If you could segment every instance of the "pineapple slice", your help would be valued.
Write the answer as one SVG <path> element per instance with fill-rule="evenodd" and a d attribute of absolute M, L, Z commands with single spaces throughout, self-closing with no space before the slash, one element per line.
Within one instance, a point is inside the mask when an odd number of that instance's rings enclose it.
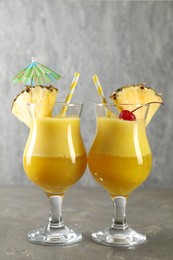
<path fill-rule="evenodd" d="M 12 112 L 19 120 L 23 122 L 30 128 L 32 124 L 32 120 L 31 116 L 28 111 L 27 105 L 28 103 L 32 103 L 36 104 L 36 107 L 34 113 L 35 113 L 35 117 L 42 117 L 51 116 L 51 114 L 54 104 L 55 104 L 58 91 L 58 89 L 52 86 L 36 86 L 32 87 L 26 86 L 26 89 L 24 90 L 19 94 L 17 96 L 14 100 L 11 108 Z"/>
<path fill-rule="evenodd" d="M 121 109 L 121 111 L 123 110 L 127 110 L 132 111 L 135 109 L 137 104 L 141 104 L 141 105 L 150 103 L 149 109 L 146 120 L 146 125 L 148 125 L 148 124 L 158 109 L 161 103 L 162 104 L 163 104 L 163 100 L 160 94 L 156 93 L 157 92 L 153 89 L 141 83 L 136 85 L 126 86 L 123 87 L 114 91 L 110 97 L 114 102 L 116 105 L 120 105 Z M 143 114 L 144 112 L 142 108 L 135 110 L 136 119 L 137 118 L 138 119 L 143 118 Z M 123 104 L 129 104 L 127 108 L 127 106 L 123 106 Z"/>

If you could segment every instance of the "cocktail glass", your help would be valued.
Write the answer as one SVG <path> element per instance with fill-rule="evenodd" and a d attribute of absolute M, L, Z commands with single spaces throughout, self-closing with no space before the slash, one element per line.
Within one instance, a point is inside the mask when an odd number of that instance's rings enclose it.
<path fill-rule="evenodd" d="M 47 226 L 28 233 L 28 239 L 32 242 L 48 245 L 67 245 L 75 243 L 82 239 L 82 234 L 78 231 L 73 230 L 64 225 L 62 217 L 62 205 L 65 192 L 81 178 L 85 170 L 87 162 L 87 157 L 80 130 L 80 117 L 83 105 L 81 104 L 74 104 L 56 103 L 54 106 L 46 107 L 46 111 L 50 111 L 50 115 L 46 117 L 36 117 L 36 112 L 41 111 L 42 107 L 34 104 L 28 104 L 29 112 L 32 118 L 32 126 L 24 152 L 23 159 L 23 163 L 26 174 L 30 180 L 41 188 L 47 195 L 49 199 L 51 211 L 48 224 Z"/>
<path fill-rule="evenodd" d="M 111 104 L 94 104 L 97 122 L 97 128 L 95 138 L 88 155 L 88 163 L 91 173 L 94 178 L 110 195 L 112 199 L 114 208 L 113 218 L 111 227 L 92 233 L 92 238 L 95 242 L 106 245 L 124 247 L 128 247 L 144 243 L 147 237 L 131 229 L 126 222 L 126 200 L 133 191 L 145 181 L 149 174 L 152 162 L 151 150 L 147 138 L 145 121 L 149 105 L 136 105 L 136 108 L 139 107 L 134 113 L 137 119 L 134 121 L 130 121 L 119 119 L 119 112 L 121 111 L 121 107 Z M 127 105 L 127 111 L 128 109 L 129 105 Z"/>

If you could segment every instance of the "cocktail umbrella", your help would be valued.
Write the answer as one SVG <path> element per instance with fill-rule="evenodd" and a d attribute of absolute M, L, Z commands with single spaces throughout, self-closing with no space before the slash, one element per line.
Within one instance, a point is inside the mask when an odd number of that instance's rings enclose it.
<path fill-rule="evenodd" d="M 12 82 L 14 86 L 17 83 L 22 83 L 26 85 L 32 86 L 41 85 L 46 85 L 56 81 L 57 80 L 61 78 L 61 76 L 49 68 L 44 65 L 37 62 L 35 58 L 36 57 L 32 57 L 32 63 L 27 66 L 27 67 L 20 71 L 17 75 L 13 77 Z"/>

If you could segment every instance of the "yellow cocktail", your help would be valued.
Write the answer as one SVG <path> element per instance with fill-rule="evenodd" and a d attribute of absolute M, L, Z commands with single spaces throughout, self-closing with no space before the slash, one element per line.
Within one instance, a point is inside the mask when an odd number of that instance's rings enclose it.
<path fill-rule="evenodd" d="M 110 193 L 113 198 L 117 196 L 122 196 L 126 197 L 136 188 L 147 178 L 151 168 L 151 153 L 149 145 L 147 140 L 145 128 L 145 120 L 128 121 L 122 120 L 116 117 L 115 118 L 105 117 L 97 117 L 97 131 L 95 139 L 89 153 L 88 162 L 91 172 L 94 178 Z"/>
<path fill-rule="evenodd" d="M 146 123 L 145 119 L 149 108 L 148 104 L 140 105 L 134 105 L 135 108 L 133 113 L 128 110 L 124 110 L 122 112 L 121 106 L 110 103 L 106 104 L 95 104 L 96 120 L 97 125 L 95 138 L 89 152 L 88 159 L 88 163 L 91 173 L 94 178 L 110 195 L 112 199 L 114 207 L 114 215 L 111 227 L 92 233 L 92 237 L 95 242 L 107 245 L 127 247 L 144 243 L 146 236 L 138 233 L 128 227 L 126 220 L 126 200 L 131 192 L 144 182 L 150 173 L 152 161 L 151 151 L 146 134 Z M 141 110 L 139 119 L 139 110 Z"/>
<path fill-rule="evenodd" d="M 28 104 L 29 112 L 32 117 L 31 128 L 28 140 L 24 152 L 23 159 L 23 163 L 26 174 L 31 181 L 40 187 L 49 197 L 51 212 L 47 226 L 28 233 L 29 240 L 35 243 L 51 245 L 67 245 L 75 243 L 81 240 L 82 236 L 81 232 L 69 228 L 64 225 L 62 217 L 62 206 L 64 194 L 68 189 L 71 186 L 77 182 L 83 176 L 87 163 L 87 156 L 80 131 L 80 117 L 82 109 L 82 104 L 74 104 L 56 103 L 54 106 L 50 105 L 47 109 L 50 111 L 49 116 L 41 116 L 38 112 L 40 109 L 45 110 L 45 104 L 43 108 L 39 105 L 33 104 Z"/>
<path fill-rule="evenodd" d="M 80 119 L 76 117 L 62 117 L 64 118 L 56 117 L 53 118 L 47 117 L 43 118 L 33 119 L 33 124 L 27 144 L 24 153 L 23 162 L 25 171 L 29 179 L 39 186 L 50 196 L 53 194 L 63 194 L 68 188 L 79 180 L 85 171 L 87 158 L 85 149 L 82 140 L 80 133 Z"/>

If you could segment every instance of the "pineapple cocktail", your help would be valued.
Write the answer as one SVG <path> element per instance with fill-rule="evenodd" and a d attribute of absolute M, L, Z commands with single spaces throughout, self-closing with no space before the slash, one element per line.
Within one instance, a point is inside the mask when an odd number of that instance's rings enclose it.
<path fill-rule="evenodd" d="M 26 174 L 30 180 L 42 189 L 47 195 L 49 199 L 51 211 L 47 227 L 40 228 L 28 233 L 28 239 L 32 242 L 47 245 L 67 245 L 79 242 L 82 238 L 81 232 L 71 229 L 64 225 L 62 217 L 62 208 L 63 198 L 66 191 L 81 178 L 84 173 L 87 163 L 87 157 L 80 130 L 80 118 L 83 106 L 81 103 L 70 103 L 71 96 L 80 74 L 76 72 L 70 87 L 70 92 L 66 99 L 65 103 L 57 103 L 56 100 L 58 89 L 52 86 L 46 86 L 40 85 L 28 86 L 17 96 L 12 105 L 12 113 L 30 128 L 30 132 L 23 156 L 23 164 Z M 44 66 L 34 61 L 28 66 L 26 75 L 31 75 L 30 82 L 36 81 L 38 82 L 47 75 L 46 82 L 55 75 L 57 79 L 59 76 Z M 14 79 L 17 80 L 23 76 L 23 71 Z"/>
<path fill-rule="evenodd" d="M 146 126 L 162 102 L 162 98 L 150 88 L 148 88 L 142 84 L 123 88 L 113 93 L 111 98 L 115 102 L 111 103 L 100 103 L 94 104 L 97 125 L 95 138 L 89 152 L 88 159 L 88 164 L 92 175 L 97 182 L 109 193 L 111 198 L 112 198 L 115 210 L 111 227 L 105 229 L 97 232 L 92 233 L 92 237 L 95 242 L 107 245 L 127 247 L 144 243 L 146 239 L 145 235 L 140 234 L 129 228 L 126 222 L 126 214 L 125 212 L 126 200 L 133 190 L 134 190 L 146 180 L 150 172 L 152 164 L 152 156 L 146 133 Z"/>
<path fill-rule="evenodd" d="M 71 115 L 73 116 L 57 117 L 46 117 L 33 119 L 33 123 L 27 143 L 25 148 L 23 160 L 25 171 L 29 179 L 44 190 L 48 196 L 57 195 L 63 195 L 67 189 L 79 180 L 85 171 L 87 158 L 80 132 L 80 119 L 78 115 Z M 57 113 L 59 114 L 64 104 L 57 103 L 54 108 L 58 109 Z M 68 113 L 78 106 L 80 108 L 81 105 L 77 105 L 71 104 L 68 108 Z M 32 104 L 28 106 L 34 106 Z"/>
<path fill-rule="evenodd" d="M 101 116 L 97 116 L 97 131 L 95 139 L 89 153 L 89 157 L 88 161 L 91 172 L 93 176 L 110 194 L 112 198 L 119 196 L 123 196 L 127 198 L 130 193 L 142 183 L 148 177 L 151 167 L 151 161 L 152 161 L 150 148 L 147 140 L 145 128 L 145 120 L 128 121 L 117 118 L 108 118 L 105 114 L 105 117 Z M 109 109 L 112 111 L 118 107 L 116 107 L 109 105 Z M 95 106 L 102 106 L 96 104 Z"/>

